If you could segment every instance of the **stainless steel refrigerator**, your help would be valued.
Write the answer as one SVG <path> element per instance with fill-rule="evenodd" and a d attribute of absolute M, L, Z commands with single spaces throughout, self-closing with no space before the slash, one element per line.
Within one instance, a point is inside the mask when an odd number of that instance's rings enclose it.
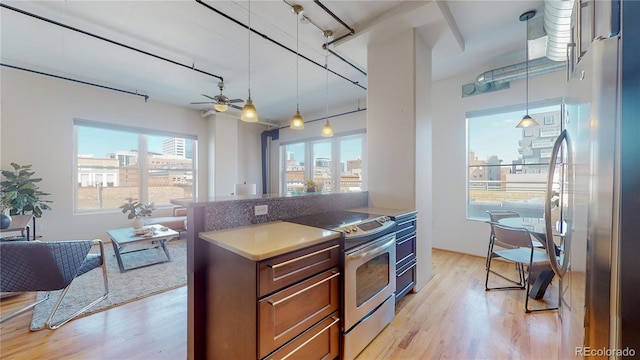
<path fill-rule="evenodd" d="M 560 192 L 560 207 L 564 236 L 551 237 L 551 201 L 547 198 L 545 213 L 549 240 L 553 238 L 559 250 L 547 245 L 553 269 L 560 281 L 560 302 L 559 359 L 591 357 L 602 358 L 640 358 L 640 20 L 640 1 L 578 1 L 574 9 L 572 24 L 573 31 L 567 75 L 568 79 L 563 114 L 564 129 L 557 141 L 552 154 L 548 186 L 548 197 L 555 190 Z"/>

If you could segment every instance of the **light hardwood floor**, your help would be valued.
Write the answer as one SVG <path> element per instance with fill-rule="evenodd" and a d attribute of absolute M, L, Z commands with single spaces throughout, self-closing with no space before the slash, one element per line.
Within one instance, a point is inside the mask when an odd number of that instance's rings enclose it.
<path fill-rule="evenodd" d="M 359 355 L 358 360 L 385 359 L 557 359 L 557 312 L 524 314 L 524 291 L 515 290 L 484 292 L 484 258 L 433 249 L 433 279 L 417 293 L 406 296 L 398 305 L 395 320 Z M 0 359 L 186 359 L 186 286 L 108 310 L 74 320 L 55 331 L 44 330 L 36 332 L 29 332 L 31 311 L 0 324 Z M 26 294 L 14 298 L 2 300 L 0 311 L 4 314 L 20 307 L 32 300 L 34 295 Z M 554 301 L 558 291 L 548 291 L 547 295 Z"/>

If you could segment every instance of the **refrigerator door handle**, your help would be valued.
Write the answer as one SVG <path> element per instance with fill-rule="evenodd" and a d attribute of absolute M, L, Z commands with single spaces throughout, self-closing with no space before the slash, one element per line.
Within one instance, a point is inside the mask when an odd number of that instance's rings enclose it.
<path fill-rule="evenodd" d="M 553 226 L 556 225 L 551 223 L 551 211 L 553 182 L 557 159 L 561 149 L 563 141 L 567 142 L 568 159 L 571 163 L 571 149 L 570 138 L 565 128 L 561 133 L 556 140 L 553 147 L 549 167 L 544 213 L 545 221 L 546 243 L 546 249 L 549 259 L 550 265 L 555 274 L 561 279 L 567 270 L 569 264 L 570 244 L 570 229 L 562 229 L 565 237 L 563 245 L 560 254 L 556 254 L 556 247 L 553 238 Z M 561 217 L 561 222 L 563 221 Z"/>

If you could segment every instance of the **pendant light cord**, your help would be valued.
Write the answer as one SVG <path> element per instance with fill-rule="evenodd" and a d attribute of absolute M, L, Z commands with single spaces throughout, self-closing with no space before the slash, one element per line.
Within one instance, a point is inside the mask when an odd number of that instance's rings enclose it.
<path fill-rule="evenodd" d="M 299 13 L 296 13 L 296 110 L 299 111 Z"/>
<path fill-rule="evenodd" d="M 328 42 L 329 36 L 326 36 L 325 45 L 325 62 L 326 92 L 326 120 L 328 123 L 328 110 L 329 104 L 328 106 L 329 101 L 328 80 Z"/>
<path fill-rule="evenodd" d="M 248 97 L 250 100 L 251 96 L 251 43 L 251 1 L 249 0 L 248 5 Z"/>
<path fill-rule="evenodd" d="M 528 23 L 529 19 L 527 19 L 526 24 L 526 40 L 525 38 L 526 59 L 525 63 L 526 69 L 526 115 L 530 115 L 528 114 L 529 88 L 529 53 L 528 44 L 529 30 Z"/>

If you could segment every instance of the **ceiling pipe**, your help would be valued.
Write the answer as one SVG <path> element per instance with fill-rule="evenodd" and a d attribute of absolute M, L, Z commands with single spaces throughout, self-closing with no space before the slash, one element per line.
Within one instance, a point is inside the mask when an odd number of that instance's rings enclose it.
<path fill-rule="evenodd" d="M 124 90 L 116 88 L 98 84 L 66 77 L 38 71 L 32 69 L 24 68 L 3 63 L 0 63 L 0 66 L 2 66 L 14 69 L 33 73 L 37 74 L 51 77 L 59 79 L 97 87 L 104 89 L 115 91 L 137 96 L 143 97 L 146 103 L 150 96 L 136 92 Z"/>
<path fill-rule="evenodd" d="M 245 28 L 248 28 L 248 26 L 226 14 L 219 10 L 200 0 L 196 0 L 196 2 L 225 18 Z M 269 37 L 264 34 L 257 31 L 253 28 L 251 28 L 250 31 L 266 40 L 271 42 L 290 52 L 295 53 L 295 50 L 291 49 L 279 42 Z M 330 72 L 339 77 L 343 79 L 348 81 L 354 85 L 359 87 L 364 90 L 367 90 L 367 88 L 361 85 L 360 85 L 358 81 L 354 81 L 341 74 L 338 73 L 333 70 L 329 69 L 329 73 Z M 300 57 L 320 67 L 324 70 L 324 65 L 317 62 L 301 54 L 299 54 Z"/>
<path fill-rule="evenodd" d="M 314 3 L 324 10 L 326 12 L 331 16 L 338 22 L 344 26 L 345 28 L 349 30 L 349 32 L 348 33 L 337 38 L 336 38 L 327 44 L 327 45 L 331 45 L 336 42 L 342 40 L 342 39 L 355 34 L 355 30 L 349 26 L 342 20 L 318 0 L 314 0 Z"/>
<path fill-rule="evenodd" d="M 178 62 L 128 45 L 82 30 L 38 15 L 1 3 L 0 6 L 19 13 L 68 29 L 94 38 L 138 52 L 164 61 L 190 69 L 197 72 L 211 76 L 223 81 L 223 77 L 195 68 L 195 65 L 186 65 Z"/>
<path fill-rule="evenodd" d="M 322 49 L 326 50 L 327 47 L 335 42 L 340 40 L 355 33 L 355 31 L 347 25 L 327 8 L 316 0 L 316 4 L 325 10 L 329 14 L 337 21 L 350 30 L 350 33 L 342 36 L 331 41 L 327 43 L 326 42 L 322 44 Z M 365 76 L 367 76 L 367 73 L 343 57 L 338 54 L 333 50 L 329 49 L 330 53 L 345 63 L 349 65 L 361 73 Z M 312 24 L 314 26 L 323 34 L 323 37 L 326 37 L 326 32 L 332 30 L 324 30 L 310 18 L 303 14 L 301 20 L 305 21 Z M 293 5 L 286 0 L 282 1 L 293 9 Z"/>

